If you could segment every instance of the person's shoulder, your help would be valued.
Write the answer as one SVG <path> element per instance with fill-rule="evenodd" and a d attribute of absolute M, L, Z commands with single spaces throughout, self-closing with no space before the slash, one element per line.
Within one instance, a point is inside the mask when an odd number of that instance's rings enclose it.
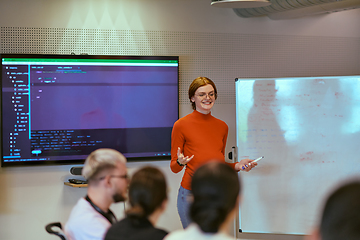
<path fill-rule="evenodd" d="M 185 231 L 183 230 L 176 230 L 171 232 L 165 236 L 164 240 L 183 240 L 185 235 Z"/>
<path fill-rule="evenodd" d="M 106 227 L 111 224 L 99 213 L 83 198 L 81 198 L 74 207 L 71 212 L 67 223 L 66 224 L 68 228 L 77 229 L 84 228 L 82 227 L 97 226 Z"/>
<path fill-rule="evenodd" d="M 116 232 L 123 228 L 123 226 L 127 226 L 128 225 L 127 222 L 126 218 L 125 218 L 121 220 L 116 222 L 113 224 L 111 226 L 108 231 L 108 233 L 111 232 Z"/>
<path fill-rule="evenodd" d="M 107 229 L 111 226 L 109 222 L 100 214 L 93 209 L 91 205 L 84 199 L 80 199 L 73 209 L 71 213 L 68 221 L 66 222 L 64 230 L 66 235 L 69 239 L 103 239 L 104 236 Z"/>
<path fill-rule="evenodd" d="M 95 212 L 98 213 L 85 198 L 80 198 L 77 203 L 74 207 L 72 211 L 75 214 L 82 214 L 80 215 L 86 214 L 93 215 Z"/>
<path fill-rule="evenodd" d="M 163 229 L 157 228 L 153 229 L 160 235 L 166 236 L 169 232 Z"/>
<path fill-rule="evenodd" d="M 216 233 L 218 234 L 214 234 L 212 239 L 210 240 L 235 240 L 234 238 L 224 233 Z"/>
<path fill-rule="evenodd" d="M 194 111 L 178 119 L 176 122 L 182 122 L 192 118 L 194 118 Z"/>
<path fill-rule="evenodd" d="M 180 118 L 174 123 L 174 127 L 180 127 L 188 124 L 189 120 L 190 122 L 192 118 L 193 119 L 194 116 L 193 113 L 192 113 L 185 115 L 186 116 Z"/>
<path fill-rule="evenodd" d="M 147 226 L 147 224 L 139 226 L 132 226 L 129 228 L 124 228 L 125 226 L 120 224 L 120 228 L 119 230 L 119 225 L 117 225 L 114 230 L 114 225 L 111 227 L 106 235 L 105 240 L 115 240 L 119 239 L 136 240 L 148 239 L 155 240 L 163 240 L 164 238 L 168 233 L 167 231 L 153 227 L 154 226 Z M 118 231 L 115 230 L 117 229 Z"/>
<path fill-rule="evenodd" d="M 121 220 L 115 223 L 111 226 L 107 232 L 105 239 L 105 240 L 110 239 L 116 239 L 120 238 L 117 236 L 123 236 L 129 232 L 129 229 L 133 229 L 130 219 L 127 217 L 126 217 Z"/>
<path fill-rule="evenodd" d="M 225 127 L 223 128 L 228 128 L 228 126 L 225 121 L 222 120 L 216 117 L 212 116 L 212 120 L 217 124 L 220 126 Z"/>
<path fill-rule="evenodd" d="M 196 232 L 196 228 L 197 226 L 193 223 L 192 223 L 185 229 L 181 229 L 170 232 L 164 239 L 165 240 L 181 240 L 185 239 L 189 240 L 196 239 L 197 235 Z"/>
<path fill-rule="evenodd" d="M 84 198 L 80 198 L 76 204 L 71 211 L 68 222 L 72 222 L 73 221 L 74 223 L 81 222 L 83 221 L 79 221 L 76 219 L 82 219 L 86 220 L 87 219 L 89 214 L 91 214 L 91 206 Z"/>
<path fill-rule="evenodd" d="M 131 225 L 131 222 L 129 217 L 126 217 L 122 219 L 113 224 L 112 226 L 118 226 Z"/>
<path fill-rule="evenodd" d="M 156 240 L 160 240 L 164 239 L 164 237 L 168 235 L 168 232 L 162 229 L 156 228 L 150 228 L 146 230 L 145 230 L 142 235 L 145 237 L 147 236 L 150 239 Z"/>
<path fill-rule="evenodd" d="M 223 124 L 227 126 L 226 122 L 218 118 L 214 117 L 215 121 L 220 122 L 218 123 Z"/>

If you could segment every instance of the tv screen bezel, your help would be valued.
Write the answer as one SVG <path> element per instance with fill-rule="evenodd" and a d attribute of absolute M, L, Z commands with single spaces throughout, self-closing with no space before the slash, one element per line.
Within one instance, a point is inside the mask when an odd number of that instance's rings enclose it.
<path fill-rule="evenodd" d="M 117 60 L 122 59 L 145 60 L 176 60 L 178 64 L 177 69 L 177 104 L 178 108 L 177 115 L 177 119 L 179 119 L 179 56 L 167 56 L 127 55 L 80 55 L 44 54 L 29 54 L 6 53 L 0 54 L 1 60 L 4 58 L 33 58 L 74 59 L 112 59 Z M 4 162 L 3 153 L 3 116 L 3 105 L 2 101 L 3 97 L 3 90 L 0 94 L 1 100 L 1 139 L 1 167 L 16 167 L 35 166 L 68 165 L 80 165 L 84 163 L 85 159 L 84 157 L 75 158 L 70 160 L 57 160 L 35 161 L 26 161 L 8 162 Z M 170 160 L 171 156 L 152 156 L 150 157 L 127 157 L 128 162 L 155 161 L 165 161 Z M 0 68 L 1 80 L 2 80 L 2 65 L 3 67 L 2 60 L 0 64 Z M 3 85 L 2 81 L 1 81 L 0 85 L 2 90 Z"/>

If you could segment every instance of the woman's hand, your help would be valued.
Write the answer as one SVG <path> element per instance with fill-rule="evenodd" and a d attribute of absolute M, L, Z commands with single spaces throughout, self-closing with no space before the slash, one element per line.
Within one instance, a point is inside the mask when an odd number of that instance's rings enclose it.
<path fill-rule="evenodd" d="M 180 147 L 178 147 L 177 155 L 178 159 L 178 162 L 183 165 L 185 165 L 193 159 L 194 155 L 193 155 L 190 157 L 186 156 L 186 158 L 181 151 Z"/>
<path fill-rule="evenodd" d="M 256 166 L 257 166 L 257 163 L 252 161 L 255 161 L 251 159 L 242 159 L 241 161 L 235 164 L 235 170 L 238 171 L 244 171 L 249 172 L 250 170 Z"/>

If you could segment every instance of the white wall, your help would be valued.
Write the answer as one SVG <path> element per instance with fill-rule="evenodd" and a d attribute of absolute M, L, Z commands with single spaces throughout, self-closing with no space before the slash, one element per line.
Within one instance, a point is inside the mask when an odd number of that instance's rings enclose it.
<path fill-rule="evenodd" d="M 359 18 L 360 9 L 321 15 L 316 15 L 299 19 L 287 20 L 271 20 L 267 17 L 253 18 L 240 18 L 231 9 L 211 7 L 210 0 L 135 0 L 128 1 L 124 0 L 64 0 L 60 1 L 34 0 L 30 1 L 14 0 L 10 1 L 2 0 L 0 4 L 1 10 L 0 20 L 1 26 L 44 27 L 71 28 L 138 30 L 196 32 L 236 33 L 249 34 L 286 35 L 311 36 L 360 37 Z"/>
<path fill-rule="evenodd" d="M 178 34 L 182 42 L 188 39 L 190 43 L 177 48 L 168 43 L 164 52 L 180 56 L 180 90 L 186 92 L 189 82 L 199 75 L 206 75 L 217 80 L 220 91 L 219 103 L 214 107 L 213 114 L 227 122 L 230 128 L 227 151 L 235 144 L 235 103 L 233 81 L 234 77 L 264 76 L 269 72 L 271 76 L 304 74 L 359 74 L 360 9 L 290 20 L 271 20 L 266 17 L 245 19 L 239 17 L 230 9 L 215 8 L 210 6 L 210 0 L 104 0 L 35 0 L 29 1 L 15 0 L 9 1 L 1 0 L 0 5 L 0 27 L 3 32 L 7 27 L 36 28 L 127 30 L 135 30 L 146 33 L 150 31 L 161 32 L 164 36 L 171 35 L 174 39 Z M 72 177 L 69 172 L 70 166 L 48 166 L 42 167 L 0 168 L 0 240 L 25 239 L 50 239 L 55 237 L 48 236 L 44 229 L 45 224 L 52 221 L 66 221 L 71 209 L 78 199 L 86 194 L 86 189 L 77 189 L 64 186 L 63 182 Z M 164 171 L 170 184 L 170 202 L 167 211 L 159 221 L 159 225 L 170 231 L 181 227 L 176 210 L 176 197 L 182 174 L 173 174 L 169 168 L 169 161 L 153 163 Z M 180 117 L 191 111 L 186 98 L 186 93 L 181 93 Z M 304 56 L 312 53 L 306 47 L 307 43 L 315 45 L 315 53 L 322 45 L 321 40 L 328 44 L 314 56 Z M 340 55 L 339 70 L 334 64 L 336 60 L 327 60 L 326 52 L 330 52 L 334 56 Z M 119 204 L 112 207 L 118 216 L 122 216 L 123 206 Z M 129 171 L 133 170 L 146 163 L 128 163 Z M 314 61 L 314 68 L 309 67 L 306 62 Z M 8 40 L 2 35 L 1 40 L 2 44 Z M 235 45 L 239 45 L 239 49 L 232 51 Z M 161 44 L 157 43 L 157 47 L 161 49 Z M 299 57 L 304 60 L 297 63 Z M 329 64 L 333 70 L 327 70 Z M 293 49 L 300 45 L 294 53 Z M 254 66 L 258 61 L 260 66 Z M 3 50 L 9 48 L 1 46 Z M 299 64 L 294 66 L 291 62 Z M 139 49 L 139 54 L 144 53 Z M 302 49 L 305 55 L 301 55 Z"/>

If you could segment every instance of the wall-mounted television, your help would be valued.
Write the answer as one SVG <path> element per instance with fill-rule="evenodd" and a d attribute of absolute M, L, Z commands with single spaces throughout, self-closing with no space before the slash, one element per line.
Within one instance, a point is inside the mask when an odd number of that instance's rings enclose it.
<path fill-rule="evenodd" d="M 173 124 L 179 117 L 179 105 L 178 76 L 179 56 L 125 56 L 95 55 L 50 55 L 28 54 L 1 54 L 1 136 L 1 160 L 2 166 L 13 166 L 55 164 L 81 164 L 89 153 L 99 148 L 113 148 L 124 154 L 129 161 L 150 160 L 163 160 L 170 159 L 170 148 L 171 132 Z"/>

